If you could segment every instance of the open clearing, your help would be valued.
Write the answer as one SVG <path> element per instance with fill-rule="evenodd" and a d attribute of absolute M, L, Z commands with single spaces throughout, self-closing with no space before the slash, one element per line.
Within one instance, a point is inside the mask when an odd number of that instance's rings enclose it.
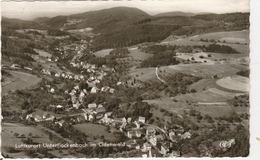
<path fill-rule="evenodd" d="M 12 78 L 9 82 L 3 83 L 2 84 L 2 93 L 4 94 L 8 92 L 9 91 L 14 91 L 18 89 L 24 89 L 28 87 L 32 86 L 40 82 L 41 78 L 38 78 L 37 76 L 27 73 L 16 71 L 9 71 L 10 75 L 11 73 L 13 77 Z"/>
<path fill-rule="evenodd" d="M 104 57 L 108 55 L 109 55 L 109 53 L 114 49 L 106 49 L 98 51 L 94 53 L 93 54 L 97 57 Z"/>
<path fill-rule="evenodd" d="M 153 56 L 153 54 L 142 52 L 138 49 L 136 48 L 129 48 L 130 54 L 129 52 L 129 56 L 131 56 L 135 59 L 142 60 L 142 61 L 147 59 Z"/>
<path fill-rule="evenodd" d="M 231 77 L 226 77 L 221 79 L 216 82 L 219 86 L 232 90 L 245 92 L 249 92 L 250 87 L 249 84 L 249 78 L 244 77 L 240 76 L 233 76 Z"/>
<path fill-rule="evenodd" d="M 92 134 L 93 136 L 97 136 L 97 135 L 101 136 L 104 135 L 105 139 L 110 140 L 114 140 L 115 137 L 114 136 L 112 133 L 108 133 L 106 130 L 106 127 L 102 125 L 100 125 L 89 123 L 86 123 L 82 124 L 77 124 L 73 126 L 73 127 L 81 132 L 82 132 L 88 135 L 88 134 Z"/>

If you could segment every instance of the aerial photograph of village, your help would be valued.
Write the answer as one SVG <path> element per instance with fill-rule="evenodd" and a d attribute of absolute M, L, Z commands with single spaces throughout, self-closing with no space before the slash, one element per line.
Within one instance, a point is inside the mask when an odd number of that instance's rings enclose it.
<path fill-rule="evenodd" d="M 249 0 L 215 0 L 174 0 L 172 1 L 119 1 L 115 3 L 110 1 L 26 2 L 2 2 L 1 40 L 1 153 L 4 158 L 138 158 L 218 157 L 249 157 L 249 122 L 250 116 L 249 89 L 250 61 L 249 38 L 250 18 Z"/>

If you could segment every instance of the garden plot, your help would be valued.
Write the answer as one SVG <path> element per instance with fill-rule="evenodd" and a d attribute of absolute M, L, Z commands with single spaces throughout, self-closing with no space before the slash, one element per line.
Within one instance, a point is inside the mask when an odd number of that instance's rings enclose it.
<path fill-rule="evenodd" d="M 249 78 L 244 77 L 240 76 L 233 76 L 231 77 L 226 77 L 221 79 L 216 82 L 218 85 L 224 88 L 230 89 L 231 90 L 245 92 L 249 92 L 250 87 L 249 84 Z"/>

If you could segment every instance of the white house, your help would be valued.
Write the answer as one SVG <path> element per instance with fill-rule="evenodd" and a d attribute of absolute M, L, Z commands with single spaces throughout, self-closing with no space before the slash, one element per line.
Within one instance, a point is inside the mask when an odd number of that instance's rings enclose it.
<path fill-rule="evenodd" d="M 55 91 L 54 87 L 53 89 L 52 87 L 50 90 L 51 93 L 54 93 Z"/>
<path fill-rule="evenodd" d="M 144 123 L 145 123 L 145 117 L 141 117 L 141 115 L 138 120 L 139 122 Z"/>
<path fill-rule="evenodd" d="M 96 87 L 92 87 L 91 91 L 89 92 L 93 93 L 97 93 L 99 89 Z"/>
<path fill-rule="evenodd" d="M 96 103 L 90 103 L 92 104 L 88 104 L 88 108 L 97 108 L 97 107 Z"/>

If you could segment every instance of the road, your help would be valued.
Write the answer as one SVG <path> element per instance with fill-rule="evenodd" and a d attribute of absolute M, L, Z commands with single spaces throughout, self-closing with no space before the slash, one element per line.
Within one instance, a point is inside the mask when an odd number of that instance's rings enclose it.
<path fill-rule="evenodd" d="M 156 67 L 156 71 L 155 72 L 157 79 L 164 83 L 167 83 L 165 81 L 158 76 L 158 67 Z"/>

